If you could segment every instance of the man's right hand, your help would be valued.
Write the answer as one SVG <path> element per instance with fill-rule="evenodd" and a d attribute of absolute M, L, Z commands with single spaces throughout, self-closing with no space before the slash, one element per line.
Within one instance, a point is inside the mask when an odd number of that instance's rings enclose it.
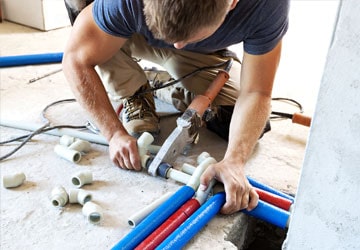
<path fill-rule="evenodd" d="M 114 164 L 118 166 L 123 169 L 141 171 L 142 167 L 141 165 L 140 158 L 137 145 L 137 139 L 127 134 L 122 133 L 119 131 L 114 134 L 109 141 L 109 151 L 110 157 Z"/>

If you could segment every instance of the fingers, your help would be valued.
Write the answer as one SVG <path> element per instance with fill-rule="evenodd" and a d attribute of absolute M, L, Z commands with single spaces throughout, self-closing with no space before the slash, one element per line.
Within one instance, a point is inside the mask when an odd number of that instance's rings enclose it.
<path fill-rule="evenodd" d="M 248 211 L 250 211 L 255 208 L 258 204 L 259 196 L 254 188 L 251 188 L 250 193 L 250 200 L 249 204 L 247 208 Z"/>
<path fill-rule="evenodd" d="M 109 143 L 109 149 L 110 157 L 115 165 L 123 169 L 134 170 L 140 171 L 142 169 L 140 161 L 140 157 L 138 151 L 136 139 L 129 136 L 129 137 L 125 138 L 126 140 L 123 138 L 120 140 Z"/>
<path fill-rule="evenodd" d="M 257 206 L 258 202 L 258 195 L 254 189 L 252 188 L 250 184 L 245 184 L 241 185 L 241 181 L 236 183 L 232 183 L 231 185 L 225 185 L 226 198 L 226 202 L 222 208 L 220 212 L 224 214 L 231 214 L 238 211 L 243 209 L 247 209 L 249 211 L 253 209 Z"/>
<path fill-rule="evenodd" d="M 207 188 L 209 184 L 212 179 L 216 179 L 216 173 L 215 169 L 210 166 L 203 172 L 203 173 L 200 178 L 200 189 L 203 191 L 205 191 Z"/>

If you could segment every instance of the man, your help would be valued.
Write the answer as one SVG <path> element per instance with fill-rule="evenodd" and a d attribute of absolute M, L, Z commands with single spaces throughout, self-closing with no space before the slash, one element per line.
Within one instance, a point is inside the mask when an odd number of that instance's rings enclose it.
<path fill-rule="evenodd" d="M 156 133 L 160 130 L 152 94 L 139 94 L 149 89 L 145 74 L 134 58 L 146 59 L 162 65 L 175 79 L 200 67 L 217 64 L 229 60 L 229 54 L 224 52 L 228 46 L 243 42 L 244 52 L 240 71 L 240 63 L 234 63 L 230 73 L 230 79 L 214 101 L 214 105 L 222 107 L 234 107 L 229 130 L 228 145 L 224 158 L 217 163 L 210 166 L 201 177 L 201 188 L 205 188 L 214 177 L 225 185 L 226 201 L 221 211 L 226 215 L 245 208 L 250 210 L 257 206 L 258 196 L 247 180 L 244 170 L 246 164 L 269 116 L 272 87 L 281 51 L 281 40 L 287 29 L 289 0 L 121 0 L 96 0 L 79 14 L 74 24 L 71 36 L 64 53 L 63 70 L 78 101 L 90 115 L 109 143 L 109 153 L 114 164 L 124 169 L 141 170 L 135 136 L 145 131 Z M 182 85 L 193 94 L 201 94 L 213 80 L 217 70 L 204 70 L 194 77 L 181 81 Z M 108 95 L 123 98 L 124 108 L 121 121 L 111 105 Z M 188 98 L 184 98 L 178 108 L 189 105 Z"/>

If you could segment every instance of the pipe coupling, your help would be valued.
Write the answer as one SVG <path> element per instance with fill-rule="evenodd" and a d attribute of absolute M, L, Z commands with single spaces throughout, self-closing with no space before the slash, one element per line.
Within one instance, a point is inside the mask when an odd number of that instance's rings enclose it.
<path fill-rule="evenodd" d="M 73 185 L 79 188 L 86 184 L 91 184 L 93 180 L 93 177 L 92 172 L 88 171 L 81 171 L 83 172 L 78 172 L 73 175 L 71 179 Z"/>
<path fill-rule="evenodd" d="M 92 195 L 86 191 L 81 189 L 71 189 L 69 192 L 69 202 L 72 203 L 78 203 L 82 205 L 83 205 L 87 202 L 91 201 L 92 199 Z"/>
<path fill-rule="evenodd" d="M 58 207 L 62 207 L 66 205 L 68 201 L 68 195 L 65 189 L 61 186 L 54 187 L 51 193 L 51 202 L 53 206 Z"/>
<path fill-rule="evenodd" d="M 25 174 L 22 172 L 12 174 L 4 175 L 2 179 L 3 179 L 3 186 L 6 188 L 12 188 L 17 187 L 23 184 L 26 178 Z"/>
<path fill-rule="evenodd" d="M 54 152 L 62 158 L 74 163 L 78 163 L 81 159 L 81 153 L 78 151 L 73 150 L 68 148 L 68 147 L 58 144 L 60 145 L 56 145 L 54 149 Z"/>
<path fill-rule="evenodd" d="M 90 223 L 94 224 L 98 224 L 102 220 L 103 216 L 102 208 L 97 204 L 91 201 L 85 203 L 82 209 L 82 212 L 83 214 Z"/>
<path fill-rule="evenodd" d="M 91 144 L 87 141 L 79 139 L 75 139 L 75 141 L 67 147 L 70 149 L 80 152 L 87 153 L 91 151 Z"/>

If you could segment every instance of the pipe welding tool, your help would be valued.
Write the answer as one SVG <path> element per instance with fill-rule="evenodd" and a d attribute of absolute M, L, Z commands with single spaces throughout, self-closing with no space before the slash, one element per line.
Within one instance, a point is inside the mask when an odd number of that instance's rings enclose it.
<path fill-rule="evenodd" d="M 198 135 L 198 131 L 202 124 L 202 120 L 207 120 L 207 116 L 209 112 L 210 105 L 222 88 L 229 78 L 229 71 L 232 65 L 233 59 L 229 59 L 224 69 L 220 69 L 217 74 L 217 75 L 203 95 L 196 96 L 182 115 L 177 120 L 177 126 L 165 141 L 156 155 L 156 156 L 148 161 L 147 168 L 148 172 L 153 176 L 160 175 L 160 172 L 163 172 L 162 167 L 163 166 L 171 167 L 171 163 L 173 163 L 178 155 L 184 152 L 184 148 L 195 141 Z"/>

